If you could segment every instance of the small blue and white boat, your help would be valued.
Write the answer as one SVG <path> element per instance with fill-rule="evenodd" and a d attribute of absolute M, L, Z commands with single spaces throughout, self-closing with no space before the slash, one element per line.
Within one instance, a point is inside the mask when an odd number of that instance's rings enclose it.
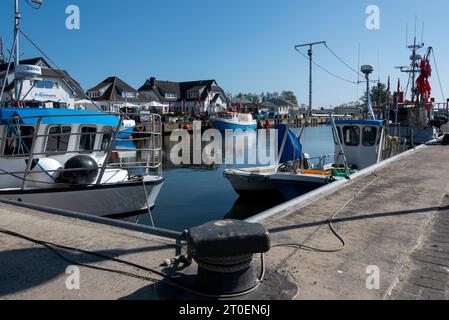
<path fill-rule="evenodd" d="M 214 128 L 221 131 L 232 130 L 239 130 L 244 131 L 253 130 L 257 130 L 257 121 L 253 119 L 252 115 L 243 113 L 226 112 L 224 113 L 219 113 L 217 117 L 212 121 Z"/>
<path fill-rule="evenodd" d="M 322 175 L 322 170 L 314 170 L 309 162 L 309 156 L 302 153 L 302 146 L 296 132 L 285 125 L 279 125 L 275 127 L 278 132 L 279 165 L 252 168 L 234 169 L 225 170 L 224 175 L 230 182 L 235 191 L 242 197 L 258 197 L 262 196 L 267 197 L 276 196 L 280 193 L 287 199 L 294 198 L 314 190 L 327 184 L 332 181 L 332 176 Z M 309 173 L 300 172 L 301 168 L 307 168 Z"/>
<path fill-rule="evenodd" d="M 122 120 L 122 127 L 120 131 L 119 138 L 120 139 L 128 139 L 132 138 L 132 135 L 136 126 L 136 122 L 135 120 L 125 119 L 126 120 Z"/>

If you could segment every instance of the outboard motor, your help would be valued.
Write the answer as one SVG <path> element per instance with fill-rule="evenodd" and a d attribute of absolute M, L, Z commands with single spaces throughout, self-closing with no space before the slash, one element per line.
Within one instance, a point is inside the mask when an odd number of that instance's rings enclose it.
<path fill-rule="evenodd" d="M 61 176 L 61 182 L 70 184 L 79 185 L 88 185 L 93 183 L 97 177 L 99 173 L 99 169 L 98 165 L 96 161 L 90 157 L 85 155 L 79 155 L 70 159 L 66 162 L 64 167 L 64 171 Z"/>

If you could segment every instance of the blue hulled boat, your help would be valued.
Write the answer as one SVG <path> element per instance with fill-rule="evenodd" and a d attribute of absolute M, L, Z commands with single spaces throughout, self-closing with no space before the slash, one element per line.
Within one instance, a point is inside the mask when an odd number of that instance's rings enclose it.
<path fill-rule="evenodd" d="M 252 115 L 249 114 L 227 112 L 225 113 L 220 113 L 212 122 L 214 128 L 221 131 L 232 130 L 240 130 L 244 131 L 253 130 L 257 130 L 257 121 L 253 119 Z"/>

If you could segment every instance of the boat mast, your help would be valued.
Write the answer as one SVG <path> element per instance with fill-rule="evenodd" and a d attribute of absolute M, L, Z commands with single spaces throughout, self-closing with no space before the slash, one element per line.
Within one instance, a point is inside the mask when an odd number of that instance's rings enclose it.
<path fill-rule="evenodd" d="M 412 50 L 412 57 L 411 55 L 412 65 L 411 71 L 412 91 L 412 101 L 414 101 L 417 96 L 416 77 L 417 73 L 420 71 L 419 68 L 419 60 L 421 60 L 421 56 L 417 53 L 418 50 L 424 47 L 424 44 L 417 44 L 416 36 L 415 34 L 414 40 L 414 44 L 408 47 Z"/>
<path fill-rule="evenodd" d="M 417 75 L 420 71 L 420 61 L 422 58 L 420 54 L 418 54 L 418 50 L 422 49 L 425 45 L 421 39 L 421 43 L 417 43 L 416 28 L 416 22 L 415 25 L 415 33 L 414 38 L 413 45 L 408 45 L 408 40 L 406 46 L 412 53 L 410 57 L 411 63 L 410 67 L 398 67 L 402 73 L 409 73 L 409 83 L 407 87 L 410 86 L 411 88 L 411 101 L 414 102 L 418 95 L 417 93 L 417 89 L 416 85 Z M 407 33 L 407 41 L 408 39 L 408 31 Z M 424 25 L 423 28 L 424 30 Z"/>
<path fill-rule="evenodd" d="M 15 1 L 14 8 L 15 12 L 14 21 L 14 33 L 16 45 L 15 47 L 14 68 L 15 72 L 17 72 L 18 67 L 20 63 L 20 54 L 19 41 L 20 25 L 21 15 L 19 9 L 19 0 L 13 0 Z M 14 78 L 15 98 L 17 102 L 19 101 L 20 89 L 19 87 L 20 83 L 14 76 Z"/>

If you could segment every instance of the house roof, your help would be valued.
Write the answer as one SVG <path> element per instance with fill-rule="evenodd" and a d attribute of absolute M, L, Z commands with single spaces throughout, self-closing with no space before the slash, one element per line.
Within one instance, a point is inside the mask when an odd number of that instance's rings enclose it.
<path fill-rule="evenodd" d="M 282 107 L 291 106 L 293 105 L 285 100 L 281 99 L 269 99 L 263 102 L 262 103 L 263 106 L 273 106 Z"/>
<path fill-rule="evenodd" d="M 92 92 L 99 91 L 103 89 L 107 88 L 101 96 L 92 100 L 97 101 L 116 101 L 141 102 L 149 102 L 149 100 L 139 92 L 128 84 L 116 76 L 113 76 L 106 79 L 94 87 L 88 90 L 88 92 Z M 127 98 L 122 95 L 126 92 L 132 93 L 137 96 L 133 98 Z"/>
<path fill-rule="evenodd" d="M 182 82 L 164 81 L 158 80 L 154 78 L 149 78 L 145 83 L 138 91 L 142 92 L 147 91 L 151 91 L 155 93 L 155 94 L 161 102 L 168 101 L 193 101 L 198 99 L 196 98 L 189 98 L 187 93 L 193 91 L 198 92 L 202 90 L 200 100 L 204 101 L 207 97 L 210 92 L 216 92 L 219 96 L 221 95 L 227 101 L 227 97 L 222 89 L 217 85 L 215 80 L 203 80 Z M 176 100 L 170 99 L 166 99 L 165 96 L 166 93 L 176 93 Z"/>
<path fill-rule="evenodd" d="M 84 91 L 79 83 L 65 70 L 59 70 L 52 68 L 44 58 L 40 57 L 30 59 L 22 60 L 21 59 L 20 63 L 26 65 L 31 65 L 40 66 L 42 69 L 42 75 L 44 76 L 58 78 L 62 79 L 66 84 L 75 94 L 76 98 L 83 98 L 85 95 Z M 0 73 L 4 73 L 8 68 L 8 63 L 3 63 L 5 64 L 0 64 Z M 9 73 L 13 73 L 15 68 L 15 64 L 11 64 Z M 10 90 L 15 86 L 11 83 L 5 90 Z"/>

